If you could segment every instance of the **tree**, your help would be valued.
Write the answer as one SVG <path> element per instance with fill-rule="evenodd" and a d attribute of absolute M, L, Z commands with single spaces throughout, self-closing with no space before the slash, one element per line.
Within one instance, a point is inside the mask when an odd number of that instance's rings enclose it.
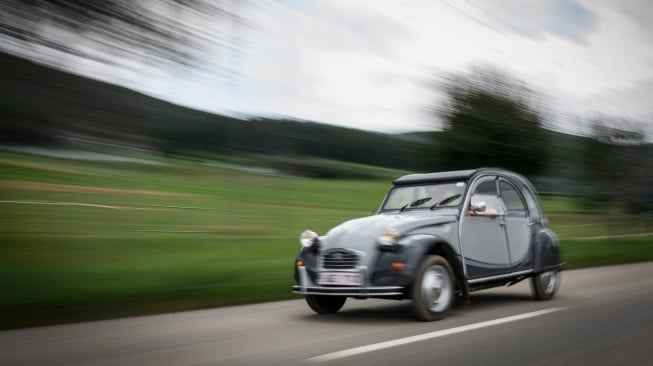
<path fill-rule="evenodd" d="M 650 188 L 653 183 L 653 163 L 649 151 L 649 146 L 646 142 L 645 135 L 640 125 L 632 121 L 601 116 L 590 121 L 591 137 L 585 145 L 583 151 L 583 166 L 586 178 L 590 183 L 590 197 L 596 203 L 606 204 L 613 207 L 635 212 L 651 208 L 645 207 L 653 203 Z"/>
<path fill-rule="evenodd" d="M 59 68 L 67 68 L 69 60 L 63 56 L 74 56 L 124 69 L 143 72 L 138 63 L 176 71 L 187 71 L 196 73 L 198 69 L 216 74 L 216 69 L 227 75 L 234 72 L 229 66 L 237 54 L 243 31 L 249 26 L 240 8 L 243 3 L 226 0 L 83 0 L 3 0 L 0 6 L 2 17 L 0 24 L 0 39 L 5 52 L 49 63 L 60 62 Z"/>
<path fill-rule="evenodd" d="M 439 142 L 438 157 L 440 164 L 446 169 L 463 169 L 487 166 L 499 166 L 525 174 L 537 174 L 547 162 L 548 155 L 542 118 L 532 105 L 533 93 L 521 82 L 498 70 L 486 68 L 474 70 L 471 74 L 459 74 L 449 78 L 444 84 L 446 103 L 437 110 L 444 127 L 444 131 Z"/>

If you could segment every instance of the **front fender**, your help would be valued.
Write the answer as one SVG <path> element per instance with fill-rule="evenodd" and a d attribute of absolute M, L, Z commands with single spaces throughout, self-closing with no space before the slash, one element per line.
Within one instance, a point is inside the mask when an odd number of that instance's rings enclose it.
<path fill-rule="evenodd" d="M 304 263 L 304 265 L 308 270 L 311 280 L 315 281 L 314 274 L 316 273 L 318 264 L 317 261 L 318 255 L 318 251 L 314 248 L 310 248 L 302 247 L 295 260 L 294 271 L 294 275 L 295 283 L 299 283 L 299 272 L 297 267 L 296 262 L 300 260 Z"/>
<path fill-rule="evenodd" d="M 422 260 L 437 243 L 442 243 L 442 245 L 447 245 L 441 237 L 432 235 L 419 234 L 421 235 L 410 235 L 401 239 L 393 251 L 382 251 L 376 264 L 372 272 L 371 279 L 375 286 L 408 286 L 413 283 Z M 400 262 L 404 264 L 403 270 L 392 269 L 393 262 Z"/>

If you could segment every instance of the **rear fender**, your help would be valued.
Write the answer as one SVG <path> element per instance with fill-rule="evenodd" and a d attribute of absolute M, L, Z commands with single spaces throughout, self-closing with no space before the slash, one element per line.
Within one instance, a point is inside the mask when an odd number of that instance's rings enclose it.
<path fill-rule="evenodd" d="M 534 268 L 536 273 L 562 267 L 564 263 L 563 262 L 558 239 L 556 235 L 551 230 L 543 229 L 536 233 L 535 237 L 533 251 L 534 249 Z"/>

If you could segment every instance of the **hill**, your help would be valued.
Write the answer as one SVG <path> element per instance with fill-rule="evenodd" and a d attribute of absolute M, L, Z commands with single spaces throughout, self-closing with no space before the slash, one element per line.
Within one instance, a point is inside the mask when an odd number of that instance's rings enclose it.
<path fill-rule="evenodd" d="M 246 120 L 190 109 L 148 96 L 126 88 L 66 73 L 6 54 L 0 54 L 1 80 L 4 87 L 0 92 L 0 111 L 4 117 L 0 124 L 0 143 L 83 147 L 92 149 L 153 150 L 171 154 L 204 152 L 221 153 L 254 153 L 267 155 L 310 156 L 373 165 L 406 169 L 433 169 L 428 153 L 429 144 L 422 141 L 408 141 L 393 135 L 340 127 L 305 121 L 259 118 Z"/>
<path fill-rule="evenodd" d="M 0 79 L 4 87 L 0 90 L 0 144 L 18 144 L 44 146 L 80 147 L 91 150 L 154 151 L 166 154 L 206 156 L 213 154 L 232 156 L 236 154 L 256 154 L 257 163 L 301 175 L 329 177 L 342 176 L 333 165 L 325 164 L 322 159 L 333 160 L 413 171 L 435 171 L 440 169 L 437 153 L 437 143 L 444 132 L 415 132 L 395 135 L 340 127 L 307 121 L 264 118 L 241 119 L 200 111 L 163 101 L 126 88 L 56 70 L 18 57 L 0 53 Z M 585 189 L 583 171 L 583 147 L 587 145 L 589 138 L 548 131 L 541 147 L 550 151 L 548 166 L 543 173 L 549 178 L 541 179 L 545 190 L 581 193 Z M 344 176 L 355 177 L 358 167 L 351 165 L 346 167 Z M 647 157 L 653 159 L 653 145 L 649 143 Z"/>

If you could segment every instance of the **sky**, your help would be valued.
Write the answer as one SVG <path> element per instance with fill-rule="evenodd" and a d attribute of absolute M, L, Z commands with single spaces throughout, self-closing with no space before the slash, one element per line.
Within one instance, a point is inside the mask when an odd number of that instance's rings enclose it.
<path fill-rule="evenodd" d="M 441 106 L 444 97 L 437 81 L 457 73 L 467 73 L 475 67 L 490 66 L 502 70 L 527 83 L 536 94 L 538 103 L 554 128 L 571 133 L 584 133 L 585 121 L 600 114 L 643 122 L 651 139 L 653 131 L 653 0 L 333 0 L 311 1 L 289 0 L 262 0 L 238 3 L 250 26 L 231 29 L 237 34 L 237 48 L 225 57 L 225 48 L 207 48 L 201 56 L 209 66 L 195 72 L 179 72 L 171 65 L 153 65 L 134 59 L 126 60 L 132 67 L 123 69 L 82 59 L 62 59 L 63 55 L 51 56 L 51 60 L 78 73 L 125 86 L 180 104 L 204 110 L 243 116 L 281 116 L 391 133 L 437 129 L 441 126 L 433 110 Z M 208 28 L 212 21 L 204 19 Z"/>

